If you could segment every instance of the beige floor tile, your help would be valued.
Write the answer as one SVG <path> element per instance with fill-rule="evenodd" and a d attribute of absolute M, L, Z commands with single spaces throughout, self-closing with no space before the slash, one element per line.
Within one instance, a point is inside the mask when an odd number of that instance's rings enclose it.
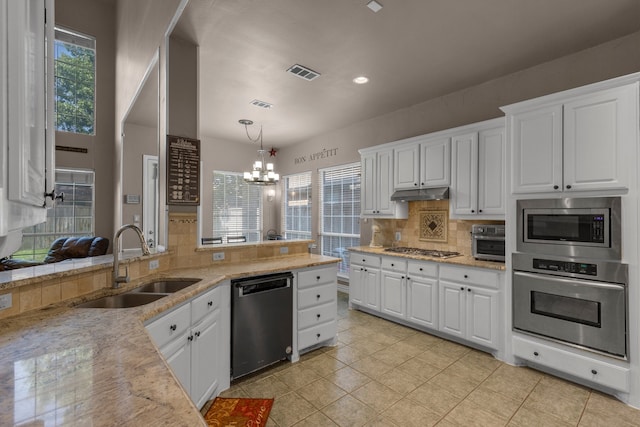
<path fill-rule="evenodd" d="M 220 393 L 219 397 L 234 398 L 246 398 L 251 397 L 239 386 L 237 386 L 233 387 L 233 386 L 228 389 Z"/>
<path fill-rule="evenodd" d="M 440 369 L 444 369 L 453 363 L 458 359 L 452 358 L 448 356 L 437 353 L 431 350 L 426 350 L 415 357 L 426 362 Z"/>
<path fill-rule="evenodd" d="M 542 426 L 549 427 L 565 427 L 574 426 L 576 424 L 568 423 L 545 412 L 536 411 L 521 407 L 516 413 L 508 424 L 509 426 L 528 427 L 538 427 Z"/>
<path fill-rule="evenodd" d="M 483 369 L 479 367 L 474 368 L 465 363 L 461 363 L 459 359 L 441 372 L 446 373 L 450 373 L 470 380 L 478 385 L 479 384 L 490 376 L 493 371 Z"/>
<path fill-rule="evenodd" d="M 445 340 L 441 340 L 441 341 L 433 346 L 430 350 L 434 352 L 457 360 L 472 350 L 470 348 L 454 342 Z"/>
<path fill-rule="evenodd" d="M 596 392 L 592 392 L 587 402 L 586 408 L 580 423 L 581 426 L 594 426 L 599 424 L 593 422 L 600 419 L 610 423 L 609 425 L 624 426 L 640 426 L 640 411 L 628 406 L 612 397 Z"/>
<path fill-rule="evenodd" d="M 482 406 L 468 400 L 464 400 L 445 416 L 445 420 L 451 421 L 452 423 L 465 426 L 475 426 L 482 427 L 505 426 L 509 420 L 501 418 L 490 412 L 484 410 Z"/>
<path fill-rule="evenodd" d="M 384 345 L 389 346 L 399 341 L 401 339 L 400 338 L 391 334 L 383 333 L 377 333 L 369 336 L 370 340 Z"/>
<path fill-rule="evenodd" d="M 428 350 L 434 346 L 442 341 L 442 339 L 426 333 L 422 333 L 420 334 L 416 334 L 406 338 L 402 342 L 409 345 L 414 347 L 422 352 Z"/>
<path fill-rule="evenodd" d="M 323 377 L 342 368 L 347 365 L 332 357 L 324 353 L 323 354 L 308 360 L 301 362 L 303 366 L 313 371 L 317 374 Z"/>
<path fill-rule="evenodd" d="M 411 354 L 404 353 L 400 351 L 395 351 L 396 344 L 391 346 L 372 354 L 371 356 L 384 362 L 391 366 L 391 367 L 395 367 L 403 363 L 412 358 Z"/>
<path fill-rule="evenodd" d="M 281 427 L 286 427 L 291 426 L 316 412 L 316 408 L 295 392 L 291 392 L 275 399 L 270 415 L 271 418 Z"/>
<path fill-rule="evenodd" d="M 348 365 L 364 357 L 368 356 L 368 353 L 361 350 L 358 350 L 347 345 L 335 347 L 325 353 L 326 354 L 333 357 L 342 362 Z"/>
<path fill-rule="evenodd" d="M 293 426 L 298 427 L 333 427 L 338 426 L 334 422 L 321 412 L 316 412 Z"/>
<path fill-rule="evenodd" d="M 271 375 L 254 382 L 240 385 L 241 389 L 249 396 L 253 398 L 277 398 L 292 391 L 290 387 L 276 377 Z"/>
<path fill-rule="evenodd" d="M 384 344 L 370 340 L 369 337 L 359 340 L 350 344 L 350 347 L 362 352 L 364 354 L 370 355 L 379 351 L 387 348 L 388 346 Z"/>
<path fill-rule="evenodd" d="M 493 372 L 501 366 L 501 362 L 496 359 L 491 355 L 486 353 L 475 350 L 472 350 L 466 354 L 459 359 L 457 363 L 476 369 L 480 369 L 488 371 Z"/>
<path fill-rule="evenodd" d="M 320 409 L 335 401 L 346 394 L 344 390 L 331 382 L 324 379 L 319 379 L 297 390 L 298 393 L 318 409 Z"/>
<path fill-rule="evenodd" d="M 387 372 L 393 369 L 393 366 L 383 361 L 371 356 L 359 360 L 355 362 L 350 365 L 351 367 L 368 376 L 374 378 Z"/>
<path fill-rule="evenodd" d="M 376 410 L 376 412 L 381 412 L 402 398 L 402 395 L 382 384 L 376 381 L 371 381 L 350 394 L 370 407 Z"/>
<path fill-rule="evenodd" d="M 511 418 L 522 404 L 521 400 L 514 399 L 500 393 L 496 392 L 481 385 L 481 386 L 476 389 L 465 399 L 476 404 L 485 410 L 503 419 L 507 420 Z"/>
<path fill-rule="evenodd" d="M 458 397 L 464 398 L 479 385 L 478 381 L 465 377 L 459 376 L 452 372 L 448 372 L 445 370 L 429 380 L 429 383 L 440 386 L 454 395 Z"/>
<path fill-rule="evenodd" d="M 396 368 L 400 370 L 421 380 L 426 381 L 430 379 L 441 372 L 442 369 L 434 366 L 423 360 L 416 357 L 416 358 L 411 359 Z"/>
<path fill-rule="evenodd" d="M 441 416 L 445 415 L 452 409 L 462 401 L 462 399 L 439 386 L 430 383 L 426 383 L 417 388 L 406 397 L 429 410 Z"/>
<path fill-rule="evenodd" d="M 518 368 L 503 364 L 497 369 L 483 382 L 483 386 L 517 400 L 523 401 L 529 395 L 540 379 L 542 375 L 531 375 L 528 368 Z"/>
<path fill-rule="evenodd" d="M 399 401 L 382 413 L 382 416 L 388 419 L 399 426 L 406 427 L 427 427 L 435 425 L 440 420 L 441 416 L 419 405 L 412 400 L 405 398 Z"/>
<path fill-rule="evenodd" d="M 352 368 L 347 366 L 326 376 L 325 378 L 339 387 L 348 392 L 351 392 L 371 381 L 369 377 Z"/>
<path fill-rule="evenodd" d="M 379 376 L 375 376 L 376 380 L 404 396 L 412 391 L 426 381 L 414 372 L 410 371 L 406 372 L 398 368 L 395 368 Z"/>
<path fill-rule="evenodd" d="M 277 372 L 275 375 L 278 379 L 294 390 L 296 390 L 320 378 L 320 377 L 317 373 L 301 364 L 293 364 L 290 368 Z"/>
<path fill-rule="evenodd" d="M 394 423 L 390 420 L 389 419 L 382 416 L 379 416 L 365 424 L 365 427 L 399 427 L 398 425 Z"/>
<path fill-rule="evenodd" d="M 570 382 L 559 378 L 546 375 L 541 378 L 534 391 L 539 390 L 545 393 L 554 393 L 561 396 L 584 402 L 588 400 L 591 393 L 590 389 L 581 385 Z"/>
<path fill-rule="evenodd" d="M 539 382 L 534 389 L 526 399 L 523 405 L 526 408 L 535 411 L 545 412 L 555 416 L 567 422 L 575 425 L 578 423 L 587 403 L 588 395 L 580 396 L 573 395 L 569 393 L 563 394 L 551 386 Z"/>
<path fill-rule="evenodd" d="M 365 425 L 369 421 L 375 418 L 376 414 L 375 410 L 369 407 L 357 399 L 350 395 L 346 395 L 324 408 L 322 412 L 334 422 L 341 427 L 357 427 Z"/>

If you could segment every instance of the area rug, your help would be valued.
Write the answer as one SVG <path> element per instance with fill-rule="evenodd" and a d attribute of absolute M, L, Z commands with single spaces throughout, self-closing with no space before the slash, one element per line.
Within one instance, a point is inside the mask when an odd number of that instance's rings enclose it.
<path fill-rule="evenodd" d="M 221 398 L 216 398 L 204 417 L 209 426 L 220 427 L 232 426 L 236 427 L 265 427 L 273 404 L 273 399 L 232 398 Z"/>

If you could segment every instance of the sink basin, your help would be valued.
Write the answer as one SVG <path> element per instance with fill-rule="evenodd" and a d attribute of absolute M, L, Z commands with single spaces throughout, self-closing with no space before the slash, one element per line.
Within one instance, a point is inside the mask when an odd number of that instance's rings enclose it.
<path fill-rule="evenodd" d="M 130 293 L 164 293 L 162 294 L 173 293 L 179 291 L 200 281 L 200 279 L 176 279 L 174 280 L 169 279 L 165 280 L 161 280 L 149 283 L 137 288 L 133 289 Z"/>
<path fill-rule="evenodd" d="M 166 295 L 157 294 L 131 293 L 126 293 L 118 295 L 109 296 L 98 299 L 77 305 L 78 308 L 126 308 L 135 307 L 150 303 L 166 296 Z"/>

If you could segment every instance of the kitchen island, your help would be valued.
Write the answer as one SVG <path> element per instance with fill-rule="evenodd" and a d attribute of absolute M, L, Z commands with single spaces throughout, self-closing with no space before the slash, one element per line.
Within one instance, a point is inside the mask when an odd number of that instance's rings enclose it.
<path fill-rule="evenodd" d="M 146 331 L 144 322 L 191 299 L 206 290 L 220 285 L 232 278 L 335 264 L 336 258 L 307 254 L 276 259 L 224 264 L 215 267 L 178 269 L 144 277 L 116 290 L 104 288 L 92 294 L 3 319 L 0 323 L 0 425 L 19 425 L 42 421 L 46 424 L 100 425 L 158 425 L 187 426 L 206 425 L 199 412 L 177 380 Z M 200 278 L 200 282 L 144 306 L 122 309 L 75 308 L 77 303 L 117 292 L 124 292 L 157 278 L 180 278 L 184 277 Z"/>

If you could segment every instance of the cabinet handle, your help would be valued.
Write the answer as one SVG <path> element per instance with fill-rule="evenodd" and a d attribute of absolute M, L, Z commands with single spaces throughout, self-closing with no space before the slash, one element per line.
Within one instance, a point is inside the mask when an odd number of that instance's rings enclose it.
<path fill-rule="evenodd" d="M 321 315 L 319 314 L 317 314 L 317 319 L 320 319 Z"/>
<path fill-rule="evenodd" d="M 414 186 L 417 186 L 419 184 L 415 183 L 414 182 Z"/>
<path fill-rule="evenodd" d="M 321 276 L 316 276 L 316 279 L 319 280 L 320 280 Z"/>
<path fill-rule="evenodd" d="M 423 268 L 419 268 L 419 271 L 423 271 Z"/>
<path fill-rule="evenodd" d="M 189 340 L 187 341 L 193 341 L 194 338 L 193 335 L 189 335 L 187 339 Z"/>
<path fill-rule="evenodd" d="M 175 331 L 177 329 L 177 325 L 176 324 L 172 324 L 169 329 L 172 331 Z"/>
<path fill-rule="evenodd" d="M 460 290 L 464 291 L 464 287 L 460 287 Z"/>
<path fill-rule="evenodd" d="M 568 189 L 571 189 L 573 187 L 570 185 L 566 185 L 567 190 Z"/>
<path fill-rule="evenodd" d="M 405 277 L 406 276 L 401 276 L 401 279 L 404 279 Z"/>
<path fill-rule="evenodd" d="M 472 208 L 471 213 L 475 213 L 475 209 L 474 211 Z"/>
<path fill-rule="evenodd" d="M 208 301 L 207 305 L 210 307 L 214 304 L 213 303 L 212 301 Z"/>
<path fill-rule="evenodd" d="M 201 333 L 202 332 L 199 331 L 195 332 L 195 337 L 199 337 Z"/>
<path fill-rule="evenodd" d="M 468 275 L 465 274 L 464 277 L 466 280 L 468 277 Z"/>
<path fill-rule="evenodd" d="M 558 185 L 554 185 L 553 188 L 555 190 L 559 189 L 559 186 Z"/>
<path fill-rule="evenodd" d="M 533 355 L 537 357 L 539 356 L 539 353 L 536 351 L 534 351 Z"/>
<path fill-rule="evenodd" d="M 467 291 L 470 292 L 471 292 L 471 288 L 467 288 Z"/>
<path fill-rule="evenodd" d="M 480 208 L 478 212 L 481 213 L 482 213 L 482 210 Z"/>
<path fill-rule="evenodd" d="M 423 187 L 425 185 L 423 181 L 421 184 Z"/>
<path fill-rule="evenodd" d="M 396 265 L 393 263 L 391 263 L 391 267 L 394 267 Z"/>
<path fill-rule="evenodd" d="M 594 369 L 592 369 L 591 372 L 593 375 L 597 375 L 598 373 L 598 371 Z"/>
<path fill-rule="evenodd" d="M 317 333 L 317 338 L 320 338 L 321 336 L 321 334 L 319 333 Z"/>
<path fill-rule="evenodd" d="M 321 295 L 319 294 L 317 294 L 317 299 L 320 299 Z"/>

